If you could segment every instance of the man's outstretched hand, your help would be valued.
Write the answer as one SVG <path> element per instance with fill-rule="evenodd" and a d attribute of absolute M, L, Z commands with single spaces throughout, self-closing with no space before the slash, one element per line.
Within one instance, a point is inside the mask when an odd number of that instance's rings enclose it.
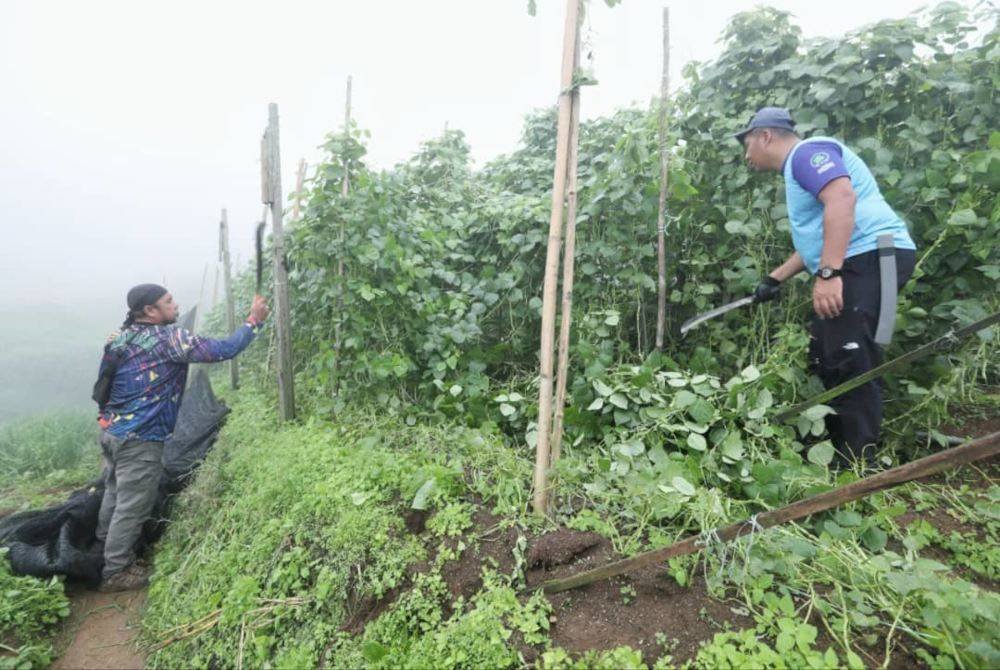
<path fill-rule="evenodd" d="M 267 318 L 269 314 L 269 309 L 266 300 L 263 296 L 257 295 L 254 298 L 250 312 L 250 318 L 254 323 L 259 324 L 263 323 Z"/>

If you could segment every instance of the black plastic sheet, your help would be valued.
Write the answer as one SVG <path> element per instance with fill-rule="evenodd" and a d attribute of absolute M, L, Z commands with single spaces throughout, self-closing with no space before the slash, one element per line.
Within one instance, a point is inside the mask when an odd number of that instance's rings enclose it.
<path fill-rule="evenodd" d="M 0 547 L 9 548 L 8 557 L 15 573 L 43 577 L 58 575 L 94 583 L 99 582 L 103 561 L 103 544 L 96 539 L 98 516 L 104 491 L 104 474 L 101 478 L 72 493 L 66 503 L 46 509 L 24 512 L 0 520 Z M 205 370 L 199 368 L 194 374 L 182 400 L 173 437 L 165 444 L 163 453 L 164 471 L 159 487 L 159 496 L 150 519 L 145 524 L 136 549 L 140 555 L 161 536 L 166 527 L 171 496 L 182 490 L 214 444 L 229 409 L 215 398 Z"/>

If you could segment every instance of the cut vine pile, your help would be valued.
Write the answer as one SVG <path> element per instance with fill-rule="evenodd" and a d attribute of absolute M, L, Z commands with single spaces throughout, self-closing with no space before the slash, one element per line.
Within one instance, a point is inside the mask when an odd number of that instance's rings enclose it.
<path fill-rule="evenodd" d="M 695 313 L 750 293 L 761 275 L 791 251 L 780 179 L 750 173 L 731 134 L 761 105 L 789 106 L 804 133 L 841 137 L 863 156 L 918 244 L 918 268 L 902 295 L 891 357 L 1000 309 L 1000 104 L 1000 33 L 996 8 L 943 3 L 906 19 L 886 21 L 837 39 L 804 40 L 785 12 L 764 8 L 732 18 L 717 61 L 687 66 L 685 87 L 671 100 L 667 343 L 654 352 L 658 160 L 656 104 L 585 122 L 581 128 L 574 320 L 563 452 L 553 475 L 557 503 L 549 520 L 530 514 L 541 281 L 555 147 L 555 115 L 546 109 L 528 117 L 518 149 L 474 170 L 461 131 L 448 130 L 390 171 L 364 164 L 366 134 L 353 126 L 326 138 L 327 157 L 297 197 L 303 214 L 286 233 L 300 421 L 283 425 L 275 418 L 273 341 L 243 362 L 243 389 L 227 397 L 234 410 L 217 447 L 177 506 L 177 516 L 158 549 L 142 635 L 150 667 L 520 667 L 560 668 L 685 667 L 996 667 L 1000 662 L 995 623 L 1000 620 L 1000 473 L 996 461 L 913 483 L 727 544 L 713 541 L 713 529 L 854 480 L 866 473 L 829 470 L 834 451 L 824 432 L 825 405 L 811 408 L 786 424 L 771 420 L 776 409 L 805 399 L 821 388 L 806 371 L 808 282 L 792 281 L 781 302 L 718 318 L 680 340 L 677 327 Z M 984 435 L 1000 413 L 1000 339 L 994 328 L 889 377 L 881 466 L 902 462 L 945 446 L 945 435 Z M 698 534 L 705 537 L 704 553 L 547 598 L 539 583 Z M 239 276 L 236 293 L 245 300 L 253 293 L 254 272 Z M 209 320 L 221 334 L 222 314 Z"/>

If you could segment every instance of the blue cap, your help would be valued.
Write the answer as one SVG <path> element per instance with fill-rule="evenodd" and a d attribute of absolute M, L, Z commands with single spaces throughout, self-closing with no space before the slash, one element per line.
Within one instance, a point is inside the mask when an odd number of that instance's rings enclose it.
<path fill-rule="evenodd" d="M 792 119 L 788 109 L 776 107 L 764 107 L 757 111 L 750 121 L 747 127 L 735 135 L 736 139 L 741 142 L 746 135 L 753 130 L 759 128 L 778 128 L 794 132 L 795 123 Z"/>

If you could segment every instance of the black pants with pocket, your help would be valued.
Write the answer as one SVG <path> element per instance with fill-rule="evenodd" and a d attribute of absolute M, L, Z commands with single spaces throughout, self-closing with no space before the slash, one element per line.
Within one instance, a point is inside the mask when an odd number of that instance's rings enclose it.
<path fill-rule="evenodd" d="M 809 353 L 810 371 L 818 375 L 827 390 L 882 364 L 882 348 L 874 341 L 880 306 L 880 272 L 877 249 L 845 259 L 843 266 L 843 310 L 837 318 L 823 320 L 814 314 L 811 324 L 811 339 Z M 871 458 L 878 442 L 883 413 L 881 380 L 873 380 L 829 402 L 836 413 L 826 416 L 826 426 L 841 462 L 851 459 Z M 901 289 L 913 273 L 916 255 L 913 250 L 896 249 L 895 253 L 897 272 L 897 288 Z"/>

